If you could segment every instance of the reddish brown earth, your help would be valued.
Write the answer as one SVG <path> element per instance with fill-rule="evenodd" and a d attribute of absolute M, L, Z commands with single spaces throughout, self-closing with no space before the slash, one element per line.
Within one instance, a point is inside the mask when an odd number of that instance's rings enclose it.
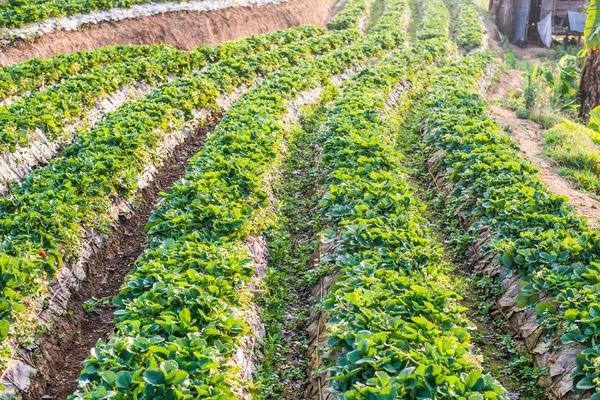
<path fill-rule="evenodd" d="M 31 43 L 20 41 L 9 47 L 0 48 L 0 66 L 5 66 L 37 57 L 48 58 L 61 53 L 70 53 L 81 50 L 90 50 L 116 44 L 170 44 L 181 49 L 191 49 L 197 46 L 221 43 L 254 34 L 265 33 L 301 25 L 322 25 L 331 17 L 336 0 L 292 0 L 286 3 L 274 4 L 250 8 L 243 7 L 214 11 L 200 12 L 184 11 L 167 13 L 116 22 L 107 22 L 88 26 L 76 31 L 59 31 L 45 35 Z"/>

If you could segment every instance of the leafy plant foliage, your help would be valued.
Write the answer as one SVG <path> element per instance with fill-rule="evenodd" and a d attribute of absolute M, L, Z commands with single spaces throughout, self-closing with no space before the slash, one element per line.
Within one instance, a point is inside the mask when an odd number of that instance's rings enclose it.
<path fill-rule="evenodd" d="M 344 47 L 293 68 L 278 70 L 247 94 L 230 109 L 207 142 L 204 150 L 190 160 L 185 178 L 178 182 L 164 198 L 147 225 L 148 240 L 145 253 L 141 256 L 115 302 L 118 332 L 109 343 L 99 343 L 86 362 L 80 381 L 83 388 L 74 398 L 100 399 L 108 395 L 118 399 L 163 397 L 170 392 L 179 399 L 211 398 L 234 399 L 236 390 L 242 385 L 229 361 L 248 327 L 237 310 L 244 309 L 242 294 L 243 283 L 252 279 L 253 266 L 241 241 L 253 231 L 253 226 L 261 226 L 260 210 L 269 204 L 263 176 L 275 160 L 284 129 L 281 121 L 287 110 L 286 101 L 294 99 L 298 93 L 317 86 L 331 75 L 362 63 L 398 45 L 400 36 L 387 31 L 370 37 L 356 44 Z M 348 36 L 342 31 L 339 36 Z"/>

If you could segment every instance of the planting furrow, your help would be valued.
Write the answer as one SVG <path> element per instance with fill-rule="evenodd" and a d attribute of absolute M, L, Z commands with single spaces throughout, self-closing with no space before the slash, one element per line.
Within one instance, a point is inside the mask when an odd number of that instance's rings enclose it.
<path fill-rule="evenodd" d="M 11 181 L 19 181 L 40 165 L 45 164 L 65 145 L 71 143 L 75 136 L 89 125 L 94 125 L 106 113 L 112 111 L 129 100 L 138 99 L 156 88 L 158 84 L 197 72 L 210 64 L 273 49 L 278 46 L 322 34 L 323 29 L 312 27 L 302 27 L 271 34 L 259 35 L 215 46 L 203 47 L 189 52 L 179 51 L 170 47 L 164 47 L 162 53 L 153 57 L 139 58 L 123 63 L 119 63 L 68 79 L 60 85 L 18 100 L 10 106 L 0 108 L 0 126 L 2 133 L 0 140 L 0 150 L 3 154 L 0 160 L 0 192 L 4 191 Z"/>
<path fill-rule="evenodd" d="M 84 51 L 66 55 L 59 55 L 47 60 L 35 59 L 6 67 L 0 68 L 0 106 L 8 105 L 13 102 L 19 97 L 29 95 L 35 92 L 46 89 L 76 75 L 107 67 L 113 64 L 130 61 L 137 58 L 158 56 L 167 49 L 175 50 L 169 45 L 154 45 L 150 46 L 142 45 L 118 45 L 90 51 Z"/>
<path fill-rule="evenodd" d="M 333 74 L 347 70 L 363 63 L 397 43 L 397 35 L 380 34 L 297 67 L 278 71 L 248 93 L 230 109 L 207 142 L 204 150 L 190 161 L 187 174 L 162 201 L 147 225 L 148 238 L 145 252 L 137 261 L 133 272 L 114 301 L 116 305 L 117 332 L 108 343 L 98 343 L 86 363 L 80 379 L 83 389 L 74 397 L 89 398 L 119 388 L 117 398 L 129 398 L 136 395 L 145 398 L 157 397 L 168 391 L 185 398 L 220 396 L 227 398 L 246 397 L 248 388 L 241 375 L 249 357 L 239 346 L 249 341 L 246 334 L 254 329 L 255 304 L 249 291 L 256 284 L 255 267 L 259 254 L 247 252 L 251 242 L 260 247 L 261 232 L 268 221 L 269 196 L 267 180 L 279 162 L 286 117 L 297 115 L 297 94 L 302 93 L 315 101 L 322 85 Z M 117 377 L 112 383 L 102 378 L 108 375 Z M 152 346 L 142 350 L 137 347 L 152 342 Z"/>
<path fill-rule="evenodd" d="M 9 46 L 17 40 L 25 41 L 58 31 L 74 31 L 86 26 L 103 23 L 115 23 L 130 19 L 136 19 L 169 13 L 197 13 L 226 10 L 241 7 L 249 8 L 262 7 L 288 2 L 288 0 L 191 0 L 183 2 L 168 0 L 161 0 L 157 2 L 150 2 L 146 0 L 122 1 L 107 1 L 97 2 L 65 0 L 58 0 L 50 3 L 45 1 L 37 1 L 33 4 L 14 3 L 4 2 L 0 3 L 0 45 Z"/>
<path fill-rule="evenodd" d="M 134 86 L 129 85 L 122 87 L 114 93 L 100 101 L 94 101 L 93 111 L 87 113 L 84 118 L 60 128 L 58 139 L 54 134 L 50 140 L 38 126 L 27 134 L 27 143 L 23 145 L 17 145 L 9 149 L 0 144 L 0 190 L 0 195 L 6 195 L 9 185 L 20 182 L 29 174 L 37 168 L 46 164 L 59 153 L 61 147 L 69 144 L 81 131 L 95 124 L 106 114 L 114 111 L 126 102 L 139 99 L 151 92 L 156 87 L 144 83 L 140 83 Z"/>
<path fill-rule="evenodd" d="M 229 93 L 222 94 L 214 99 L 215 105 L 192 111 L 193 119 L 182 124 L 180 128 L 159 132 L 163 135 L 154 150 L 154 154 L 139 172 L 135 183 L 137 187 L 128 197 L 114 196 L 104 216 L 107 226 L 101 231 L 85 228 L 77 259 L 58 270 L 46 296 L 38 299 L 37 304 L 30 300 L 28 305 L 36 314 L 25 320 L 18 315 L 13 328 L 17 333 L 21 329 L 36 329 L 40 332 L 31 331 L 25 338 L 16 335 L 16 342 L 5 344 L 9 349 L 18 342 L 18 347 L 12 350 L 17 358 L 8 362 L 1 381 L 6 390 L 0 394 L 9 395 L 19 393 L 32 400 L 49 393 L 64 398 L 73 391 L 80 366 L 88 353 L 88 349 L 100 338 L 107 335 L 113 327 L 110 309 L 105 311 L 104 318 L 99 324 L 86 326 L 79 320 L 79 329 L 63 330 L 67 326 L 78 323 L 73 316 L 82 310 L 77 308 L 80 297 L 72 298 L 73 293 L 86 293 L 86 289 L 109 283 L 107 288 L 112 296 L 122 283 L 125 275 L 131 267 L 131 263 L 141 252 L 144 239 L 143 224 L 139 223 L 144 214 L 137 215 L 141 206 L 146 216 L 151 213 L 145 195 L 152 193 L 157 196 L 157 185 L 164 185 L 169 181 L 153 184 L 169 166 L 169 160 L 177 157 L 176 150 L 181 147 L 180 152 L 187 153 L 186 161 L 195 153 L 189 153 L 194 147 L 182 148 L 191 142 L 203 140 L 212 121 L 217 118 L 217 113 L 225 112 L 250 86 L 242 84 Z M 106 257 L 121 256 L 123 246 L 129 246 L 129 257 L 116 265 L 107 264 L 111 271 L 104 270 Z M 69 347 L 64 342 L 80 340 L 78 346 L 87 344 L 87 348 Z M 131 219 L 142 231 L 132 232 L 127 230 Z M 119 241 L 121 236 L 134 233 L 132 239 Z M 34 355 L 40 351 L 45 356 L 38 360 Z M 90 280 L 103 275 L 103 280 L 99 282 Z M 171 183 L 180 176 L 170 177 Z M 181 171 L 185 166 L 178 166 Z M 101 288 L 96 294 L 100 296 Z"/>
<path fill-rule="evenodd" d="M 259 362 L 255 374 L 255 399 L 294 399 L 305 398 L 306 386 L 309 381 L 308 356 L 306 349 L 309 306 L 311 302 L 305 274 L 308 263 L 312 258 L 311 251 L 315 233 L 311 227 L 315 215 L 311 216 L 311 207 L 316 208 L 315 190 L 321 192 L 318 181 L 320 174 L 317 170 L 318 147 L 316 141 L 317 120 L 322 115 L 338 93 L 337 86 L 344 82 L 331 79 L 335 86 L 326 89 L 317 105 L 303 109 L 301 117 L 303 127 L 295 126 L 290 129 L 280 176 L 269 180 L 274 193 L 271 201 L 272 219 L 266 235 L 270 255 L 262 285 L 265 289 L 259 298 L 261 321 L 264 325 L 263 340 L 258 350 Z M 397 22 L 407 18 L 408 11 L 404 1 L 389 1 L 384 3 L 375 23 L 370 23 L 369 32 L 391 31 L 402 32 L 404 26 Z M 303 131 L 307 124 L 312 125 L 311 132 Z M 313 122 L 307 122 L 305 118 L 314 113 L 310 118 Z"/>
<path fill-rule="evenodd" d="M 412 49 L 396 53 L 358 76 L 342 93 L 330 112 L 322 134 L 323 154 L 321 165 L 328 173 L 329 189 L 321 201 L 322 213 L 328 226 L 320 235 L 318 268 L 327 274 L 315 288 L 313 293 L 320 296 L 325 313 L 311 325 L 311 348 L 315 348 L 315 367 L 320 368 L 321 383 L 316 378 L 306 398 L 336 398 L 342 396 L 346 399 L 387 398 L 468 398 L 507 399 L 506 393 L 492 378 L 480 372 L 477 361 L 470 353 L 469 325 L 458 303 L 459 298 L 448 285 L 447 266 L 443 263 L 441 251 L 429 237 L 421 205 L 414 197 L 401 167 L 404 155 L 395 150 L 392 139 L 393 133 L 386 127 L 385 116 L 411 97 L 406 90 L 398 91 L 418 77 L 420 69 L 433 57 L 443 57 L 447 44 L 434 38 L 434 43 L 416 43 Z"/>
<path fill-rule="evenodd" d="M 422 139 L 425 143 L 428 172 L 434 176 L 436 186 L 445 196 L 445 211 L 456 223 L 456 227 L 467 235 L 469 247 L 466 256 L 476 272 L 496 278 L 501 282 L 502 296 L 494 300 L 496 316 L 504 320 L 524 342 L 537 368 L 546 372 L 537 380 L 551 398 L 600 398 L 597 381 L 600 371 L 596 365 L 599 358 L 597 324 L 600 319 L 597 284 L 598 233 L 589 229 L 584 221 L 576 215 L 564 197 L 552 195 L 541 182 L 536 169 L 520 155 L 514 143 L 500 131 L 491 119 L 484 99 L 476 92 L 476 80 L 483 75 L 490 62 L 491 56 L 483 54 L 466 58 L 442 70 L 419 107 L 414 110 L 417 119 L 422 121 Z"/>
<path fill-rule="evenodd" d="M 311 261 L 316 237 L 315 224 L 318 216 L 315 210 L 322 191 L 322 175 L 318 169 L 319 150 L 316 144 L 316 132 L 318 128 L 318 121 L 340 90 L 335 87 L 329 87 L 324 91 L 318 104 L 303 110 L 300 119 L 302 127 L 290 128 L 287 150 L 282 166 L 282 176 L 272 183 L 274 193 L 278 201 L 274 220 L 266 234 L 270 258 L 265 273 L 264 286 L 267 290 L 258 298 L 261 321 L 265 326 L 264 338 L 258 350 L 259 360 L 254 377 L 256 399 L 297 399 L 304 398 L 307 375 L 306 329 L 308 325 L 308 311 L 310 307 L 309 292 L 306 287 L 306 273 Z"/>
<path fill-rule="evenodd" d="M 32 342 L 49 281 L 58 276 L 83 278 L 84 266 L 98 243 L 103 241 L 114 219 L 128 210 L 132 199 L 146 183 L 144 176 L 154 163 L 160 163 L 162 156 L 157 152 L 166 141 L 179 131 L 185 136 L 189 124 L 218 109 L 217 99 L 280 67 L 293 65 L 302 60 L 344 45 L 356 39 L 357 31 L 343 31 L 320 36 L 253 56 L 214 65 L 201 73 L 163 86 L 157 91 L 136 103 L 128 103 L 99 123 L 95 129 L 80 136 L 64 153 L 64 157 L 52 160 L 48 166 L 37 170 L 19 186 L 15 186 L 8 197 L 0 199 L 0 211 L 3 233 L 12 246 L 3 252 L 4 259 L 17 261 L 6 264 L 3 287 L 5 310 L 3 314 L 3 340 L 8 336 L 14 339 L 2 341 L 5 352 L 11 353 L 16 342 L 27 344 Z M 11 323 L 14 317 L 19 318 L 16 325 Z M 23 335 L 14 335 L 24 330 Z"/>
<path fill-rule="evenodd" d="M 42 338 L 37 341 L 37 351 L 42 355 L 35 364 L 37 372 L 33 378 L 25 396 L 26 399 L 38 399 L 44 395 L 50 395 L 56 399 L 63 399 L 77 389 L 76 384 L 82 363 L 98 340 L 107 340 L 114 327 L 113 318 L 113 308 L 110 304 L 110 299 L 117 293 L 131 267 L 142 251 L 145 239 L 144 226 L 154 209 L 160 193 L 170 190 L 171 186 L 184 174 L 187 161 L 202 148 L 207 136 L 211 133 L 222 115 L 217 115 L 214 119 L 207 118 L 207 123 L 189 134 L 181 143 L 177 142 L 176 146 L 170 154 L 165 151 L 160 152 L 168 155 L 160 168 L 153 165 L 157 170 L 151 181 L 141 192 L 135 202 L 135 211 L 128 209 L 128 214 L 120 217 L 118 223 L 114 223 L 111 235 L 102 246 L 95 248 L 93 256 L 85 265 L 85 279 L 79 285 L 79 289 L 68 298 L 59 295 L 57 299 L 66 316 L 55 320 Z M 219 109 L 221 114 L 228 109 L 230 105 L 225 105 Z M 230 100 L 236 99 L 243 91 L 238 91 Z M 50 307 L 58 307 L 55 303 Z"/>

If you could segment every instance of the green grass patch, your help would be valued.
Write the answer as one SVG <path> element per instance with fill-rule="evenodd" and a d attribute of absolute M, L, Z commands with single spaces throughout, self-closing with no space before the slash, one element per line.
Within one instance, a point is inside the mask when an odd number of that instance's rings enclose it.
<path fill-rule="evenodd" d="M 559 174 L 576 184 L 579 188 L 596 194 L 600 194 L 600 150 L 597 144 L 600 143 L 600 134 L 581 125 L 566 120 L 551 129 L 545 134 L 542 152 L 549 158 L 560 166 Z"/>

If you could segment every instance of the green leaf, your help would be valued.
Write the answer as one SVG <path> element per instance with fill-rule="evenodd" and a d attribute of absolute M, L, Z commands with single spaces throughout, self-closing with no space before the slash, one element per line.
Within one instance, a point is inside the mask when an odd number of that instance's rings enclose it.
<path fill-rule="evenodd" d="M 363 355 L 359 350 L 356 350 L 349 352 L 346 357 L 352 364 L 356 364 L 363 356 Z"/>
<path fill-rule="evenodd" d="M 587 340 L 587 336 L 584 335 L 578 332 L 571 332 L 564 334 L 561 338 L 561 342 L 564 344 L 581 343 L 585 342 Z"/>
<path fill-rule="evenodd" d="M 465 381 L 465 382 L 472 391 L 481 391 L 484 387 L 484 380 L 480 371 L 476 370 L 473 370 L 467 377 Z"/>
<path fill-rule="evenodd" d="M 168 375 L 167 380 L 169 384 L 174 386 L 182 384 L 188 377 L 188 373 L 184 371 L 180 370 L 172 372 Z"/>
<path fill-rule="evenodd" d="M 416 367 L 408 367 L 404 369 L 398 374 L 398 378 L 402 380 L 404 380 L 409 376 L 415 371 Z"/>
<path fill-rule="evenodd" d="M 597 387 L 597 385 L 594 381 L 595 377 L 593 376 L 587 376 L 577 382 L 576 387 L 577 389 L 584 390 L 588 390 L 593 389 Z"/>
<path fill-rule="evenodd" d="M 364 339 L 358 343 L 357 348 L 362 354 L 366 354 L 368 352 L 370 345 L 370 340 L 368 339 Z"/>
<path fill-rule="evenodd" d="M 174 247 L 176 242 L 175 241 L 174 239 L 170 238 L 167 239 L 163 241 L 162 247 L 166 249 L 170 249 Z"/>
<path fill-rule="evenodd" d="M 115 381 L 115 383 L 116 387 L 120 389 L 128 389 L 131 387 L 132 383 L 132 378 L 133 376 L 131 372 L 126 371 L 122 371 L 117 374 Z"/>
<path fill-rule="evenodd" d="M 598 10 L 597 0 L 591 0 L 590 5 L 587 10 L 587 17 L 585 26 L 584 30 L 584 34 L 587 47 L 591 49 L 596 48 L 600 42 L 600 14 Z"/>
<path fill-rule="evenodd" d="M 192 321 L 191 314 L 189 310 L 190 309 L 184 308 L 179 314 L 179 319 L 187 325 L 190 325 Z"/>
<path fill-rule="evenodd" d="M 176 360 L 168 360 L 163 362 L 162 362 L 160 366 L 161 370 L 166 374 L 169 374 L 175 371 L 179 370 L 179 366 Z"/>
<path fill-rule="evenodd" d="M 5 339 L 8 335 L 9 330 L 10 326 L 9 322 L 5 320 L 1 320 L 3 321 L 0 321 L 0 339 Z"/>
<path fill-rule="evenodd" d="M 509 268 L 512 268 L 514 265 L 513 259 L 514 260 L 513 256 L 508 254 L 509 253 L 505 253 L 502 257 L 502 261 L 505 266 Z"/>
<path fill-rule="evenodd" d="M 381 386 L 386 386 L 388 383 L 389 379 L 389 375 L 386 373 L 382 371 L 378 371 L 375 373 L 379 380 L 381 384 Z"/>
<path fill-rule="evenodd" d="M 564 312 L 564 314 L 565 318 L 570 321 L 575 321 L 577 318 L 579 314 L 579 311 L 574 309 L 569 309 Z"/>
<path fill-rule="evenodd" d="M 159 369 L 155 367 L 149 367 L 145 372 L 143 378 L 146 383 L 153 386 L 159 386 L 164 384 L 166 380 L 164 373 Z"/>
<path fill-rule="evenodd" d="M 480 394 L 473 394 L 469 396 L 468 400 L 484 400 L 484 396 Z"/>

